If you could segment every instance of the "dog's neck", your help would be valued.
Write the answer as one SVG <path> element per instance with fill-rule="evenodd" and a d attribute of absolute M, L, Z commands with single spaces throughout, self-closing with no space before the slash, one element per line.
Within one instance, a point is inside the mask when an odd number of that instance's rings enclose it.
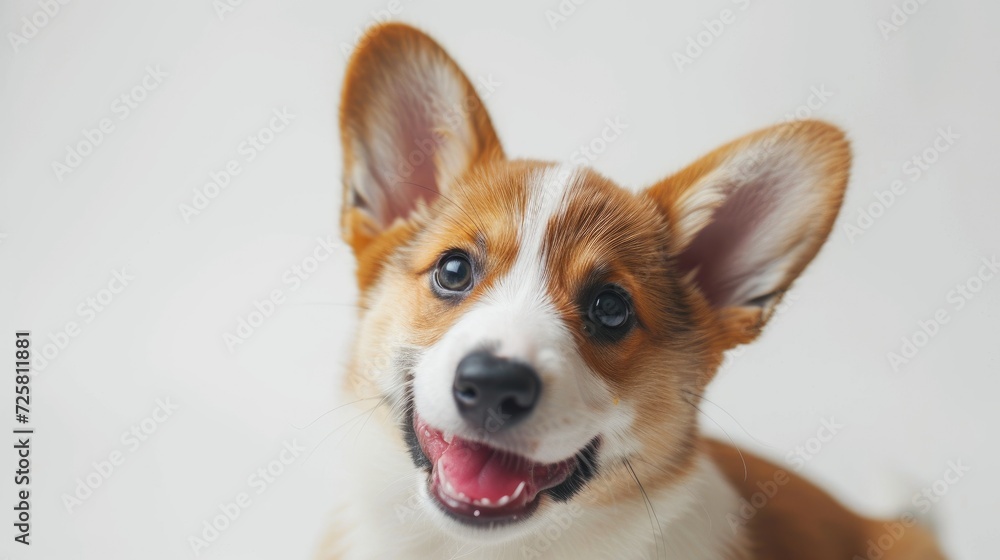
<path fill-rule="evenodd" d="M 738 496 L 708 456 L 699 456 L 687 476 L 669 489 L 646 489 L 648 504 L 637 488 L 627 496 L 615 496 L 611 505 L 595 505 L 570 502 L 547 512 L 542 524 L 526 536 L 494 545 L 457 538 L 442 529 L 424 510 L 416 491 L 420 482 L 409 457 L 403 452 L 389 430 L 398 429 L 390 422 L 377 422 L 378 426 L 371 425 L 352 452 L 347 468 L 351 483 L 341 486 L 349 491 L 344 495 L 333 546 L 349 545 L 350 550 L 324 550 L 318 557 L 345 560 L 396 557 L 416 560 L 450 558 L 477 559 L 575 558 L 584 559 L 620 558 L 682 560 L 736 560 L 745 558 L 745 536 L 742 529 L 727 522 L 727 515 L 739 508 Z"/>

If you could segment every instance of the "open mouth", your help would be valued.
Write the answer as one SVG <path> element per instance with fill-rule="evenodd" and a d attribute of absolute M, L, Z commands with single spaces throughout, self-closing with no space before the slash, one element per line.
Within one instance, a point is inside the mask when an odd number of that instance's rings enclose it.
<path fill-rule="evenodd" d="M 584 486 L 595 473 L 595 461 L 599 442 L 597 438 L 572 458 L 557 463 L 541 464 L 522 456 L 488 446 L 484 443 L 446 435 L 414 414 L 407 427 L 413 431 L 407 435 L 416 464 L 429 468 L 428 491 L 443 511 L 460 522 L 475 525 L 494 525 L 523 520 L 532 514 L 538 507 L 544 494 L 558 501 L 566 501 Z"/>

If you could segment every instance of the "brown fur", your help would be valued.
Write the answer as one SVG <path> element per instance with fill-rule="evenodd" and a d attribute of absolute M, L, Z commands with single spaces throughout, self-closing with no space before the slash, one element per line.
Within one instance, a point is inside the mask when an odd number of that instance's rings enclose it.
<path fill-rule="evenodd" d="M 863 518 L 848 510 L 826 493 L 802 478 L 751 454 L 707 439 L 703 445 L 745 500 L 750 501 L 754 494 L 761 494 L 761 485 L 775 482 L 776 477 L 787 477 L 787 482 L 776 486 L 777 490 L 764 506 L 759 508 L 747 524 L 751 531 L 756 558 L 776 560 L 800 560 L 807 550 L 810 560 L 845 560 L 867 557 L 870 539 L 876 541 L 886 533 L 885 522 Z M 920 526 L 911 526 L 885 553 L 882 560 L 943 560 L 944 556 L 937 547 L 932 537 Z"/>

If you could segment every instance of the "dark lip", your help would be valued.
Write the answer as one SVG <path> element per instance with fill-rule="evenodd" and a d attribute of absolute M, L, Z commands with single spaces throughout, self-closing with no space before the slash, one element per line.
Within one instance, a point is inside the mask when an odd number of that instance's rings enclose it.
<path fill-rule="evenodd" d="M 602 440 L 598 435 L 575 455 L 576 467 L 566 480 L 556 486 L 542 491 L 525 509 L 510 517 L 487 519 L 459 514 L 446 508 L 435 500 L 435 505 L 445 514 L 458 522 L 471 527 L 487 528 L 501 526 L 522 521 L 530 517 L 538 508 L 544 495 L 557 502 L 567 502 L 580 492 L 597 473 L 597 458 Z M 414 408 L 412 398 L 409 398 L 402 430 L 405 442 L 415 466 L 426 471 L 428 476 L 427 483 L 429 488 L 432 465 L 419 443 L 414 426 Z"/>

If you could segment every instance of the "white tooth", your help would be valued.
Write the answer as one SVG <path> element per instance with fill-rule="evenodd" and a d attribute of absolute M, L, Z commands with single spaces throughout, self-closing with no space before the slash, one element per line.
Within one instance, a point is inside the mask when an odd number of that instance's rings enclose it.
<path fill-rule="evenodd" d="M 430 430 L 425 429 L 424 434 L 426 437 L 430 437 L 431 435 L 429 431 Z"/>
<path fill-rule="evenodd" d="M 473 515 L 477 517 L 480 516 L 480 510 L 475 510 Z"/>
<path fill-rule="evenodd" d="M 447 502 L 453 507 L 457 507 L 462 503 L 469 503 L 470 501 L 467 495 L 458 491 L 448 479 L 444 473 L 441 457 L 436 464 L 435 473 L 437 477 L 439 485 Z"/>
<path fill-rule="evenodd" d="M 483 498 L 480 503 L 483 506 L 489 507 L 491 503 L 489 499 L 487 498 Z"/>
<path fill-rule="evenodd" d="M 443 471 L 439 471 L 439 482 L 444 494 L 451 500 L 456 500 L 458 502 L 470 503 L 471 501 L 467 495 L 457 490 L 451 482 L 444 476 Z"/>
<path fill-rule="evenodd" d="M 518 498 L 523 490 L 527 482 L 523 481 L 522 480 L 516 489 L 515 492 L 511 497 L 510 499 L 513 500 Z"/>
<path fill-rule="evenodd" d="M 453 432 L 445 431 L 443 433 L 443 438 L 446 443 L 450 444 L 453 442 L 454 434 Z"/>
<path fill-rule="evenodd" d="M 443 458 L 439 458 L 435 470 L 437 474 L 439 482 L 444 490 L 446 494 L 454 495 L 454 489 L 452 485 L 445 475 L 442 463 Z"/>
<path fill-rule="evenodd" d="M 501 507 L 506 505 L 510 500 L 510 496 L 505 495 L 498 500 L 497 505 Z"/>

